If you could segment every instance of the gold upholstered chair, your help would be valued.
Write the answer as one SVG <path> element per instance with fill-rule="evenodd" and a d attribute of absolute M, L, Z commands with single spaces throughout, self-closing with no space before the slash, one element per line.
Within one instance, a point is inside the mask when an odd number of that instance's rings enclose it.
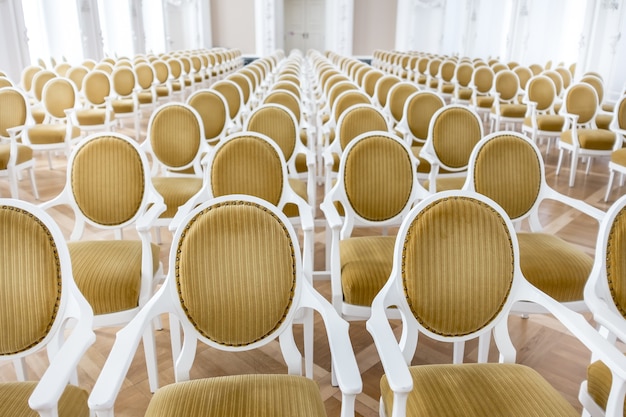
<path fill-rule="evenodd" d="M 391 86 L 388 93 L 387 103 L 383 111 L 387 118 L 389 125 L 394 129 L 399 123 L 403 116 L 405 104 L 409 96 L 418 91 L 417 85 L 411 82 L 406 81 L 402 81 Z"/>
<path fill-rule="evenodd" d="M 34 124 L 30 111 L 28 99 L 21 89 L 13 87 L 0 88 L 0 176 L 6 176 L 9 181 L 11 198 L 19 198 L 18 175 L 22 170 L 28 170 L 34 197 L 39 200 L 35 177 L 35 162 L 32 149 L 23 143 L 19 143 L 23 129 Z"/>
<path fill-rule="evenodd" d="M 0 245 L 1 249 L 0 276 L 0 302 L 3 307 L 0 316 L 0 362 L 11 361 L 15 364 L 17 381 L 4 378 L 0 385 L 0 417 L 33 416 L 86 417 L 90 416 L 87 404 L 88 391 L 84 388 L 77 386 L 76 369 L 81 358 L 95 339 L 92 328 L 93 314 L 89 305 L 74 283 L 70 258 L 67 245 L 60 229 L 52 217 L 39 208 L 29 203 L 14 199 L 0 199 Z M 37 381 L 32 379 L 34 375 L 27 375 L 26 358 L 34 359 L 42 352 L 46 352 L 50 363 Z"/>
<path fill-rule="evenodd" d="M 56 77 L 49 80 L 44 86 L 42 94 L 42 104 L 45 116 L 43 121 L 22 129 L 21 141 L 37 152 L 46 152 L 48 157 L 48 165 L 52 170 L 52 162 L 51 153 L 62 152 L 66 157 L 70 153 L 72 145 L 82 138 L 80 129 L 72 124 L 68 115 L 70 111 L 78 107 L 78 93 L 72 81 L 66 78 Z"/>
<path fill-rule="evenodd" d="M 418 156 L 422 146 L 427 140 L 430 123 L 432 117 L 436 111 L 445 106 L 445 102 L 441 96 L 435 92 L 429 91 L 418 91 L 407 98 L 403 111 L 403 115 L 396 129 L 402 135 L 409 145 L 413 147 L 414 154 Z M 422 172 L 429 172 L 427 170 Z"/>
<path fill-rule="evenodd" d="M 618 101 L 614 109 L 614 115 L 611 122 L 610 129 L 617 135 L 617 139 L 614 150 L 611 154 L 611 159 L 609 163 L 609 178 L 605 195 L 604 200 L 606 203 L 610 194 L 615 174 L 616 173 L 620 173 L 620 185 L 623 185 L 624 179 L 624 175 L 626 175 L 626 149 L 624 146 L 624 142 L 626 138 L 626 95 L 623 95 Z"/>
<path fill-rule="evenodd" d="M 163 197 L 167 210 L 162 213 L 154 224 L 157 229 L 157 242 L 161 243 L 160 227 L 168 227 L 171 220 L 175 215 L 179 207 L 184 204 L 202 188 L 203 169 L 201 165 L 203 157 L 211 150 L 204 133 L 203 121 L 199 113 L 190 105 L 178 102 L 170 102 L 160 105 L 151 115 L 148 123 L 147 138 L 141 145 L 142 149 L 152 157 L 152 183 L 157 192 Z"/>
<path fill-rule="evenodd" d="M 508 331 L 508 316 L 512 307 L 520 300 L 532 301 L 543 306 L 595 355 L 605 360 L 621 379 L 621 386 L 616 387 L 615 394 L 623 401 L 626 358 L 596 332 L 583 316 L 566 308 L 527 282 L 521 270 L 517 236 L 507 213 L 496 203 L 481 194 L 465 191 L 453 190 L 436 194 L 420 202 L 408 215 L 399 230 L 393 255 L 392 271 L 383 288 L 373 301 L 371 318 L 367 322 L 367 329 L 372 335 L 385 372 L 381 380 L 380 416 L 461 415 L 468 417 L 489 416 L 578 416 L 578 412 L 546 379 L 528 365 L 516 364 L 516 350 Z M 488 349 L 480 349 L 476 362 L 460 357 L 448 363 L 438 359 L 433 363 L 410 365 L 419 342 L 425 336 L 443 344 L 477 340 L 479 345 L 487 345 L 493 334 L 496 352 L 489 356 Z M 400 341 L 394 335 L 386 313 L 392 306 L 400 312 L 403 332 Z"/>
<path fill-rule="evenodd" d="M 618 341 L 622 343 L 626 340 L 626 300 L 624 296 L 624 286 L 626 282 L 626 274 L 623 261 L 623 251 L 626 240 L 626 197 L 622 196 L 609 208 L 605 217 L 600 225 L 596 247 L 595 261 L 592 273 L 585 288 L 585 301 L 593 315 L 593 319 L 601 332 L 608 340 L 613 342 Z M 623 398 L 611 394 L 614 389 L 613 384 L 619 386 L 622 382 L 613 377 L 611 370 L 603 361 L 593 358 L 587 372 L 587 379 L 582 383 L 579 398 L 586 412 L 595 417 L 614 415 L 623 416 L 621 408 L 624 404 Z"/>
<path fill-rule="evenodd" d="M 470 105 L 473 91 L 471 87 L 471 83 L 474 70 L 473 64 L 469 62 L 461 62 L 456 66 L 454 80 L 454 85 L 455 87 L 453 95 L 450 103 Z"/>
<path fill-rule="evenodd" d="M 99 70 L 94 70 L 87 73 L 83 79 L 81 89 L 80 87 L 82 102 L 78 108 L 67 110 L 72 124 L 80 129 L 85 134 L 114 130 L 116 124 L 115 115 L 112 104 L 112 88 L 110 75 L 103 71 Z"/>
<path fill-rule="evenodd" d="M 361 390 L 361 380 L 349 337 L 347 323 L 339 317 L 330 304 L 313 288 L 303 269 L 297 234 L 283 213 L 265 200 L 247 195 L 236 194 L 209 200 L 187 214 L 175 233 L 170 255 L 172 267 L 163 285 L 136 318 L 120 332 L 89 399 L 91 408 L 101 415 L 110 415 L 142 333 L 158 314 L 169 313 L 182 323 L 185 339 L 180 357 L 174 361 L 175 383 L 161 388 L 151 400 L 145 416 L 257 415 L 278 416 L 326 416 L 317 382 L 302 376 L 302 356 L 298 350 L 293 335 L 293 321 L 301 309 L 311 309 L 319 312 L 324 322 L 335 372 L 341 391 L 342 416 L 353 416 L 355 397 Z M 236 360 L 247 351 L 260 348 L 278 339 L 288 373 L 232 375 L 189 380 L 198 341 L 209 346 Z"/>
<path fill-rule="evenodd" d="M 372 103 L 376 106 L 381 110 L 383 110 L 387 106 L 387 102 L 390 89 L 396 84 L 401 82 L 401 79 L 395 76 L 387 74 L 379 78 L 376 83 Z"/>
<path fill-rule="evenodd" d="M 493 88 L 495 75 L 493 70 L 487 66 L 480 66 L 475 69 L 472 75 L 472 79 L 470 86 L 472 89 L 472 96 L 470 102 L 470 106 L 480 115 L 482 119 L 486 121 L 494 103 L 494 97 L 491 93 Z"/>
<path fill-rule="evenodd" d="M 229 113 L 228 104 L 225 98 L 217 90 L 207 89 L 201 89 L 191 93 L 187 99 L 186 103 L 192 107 L 201 116 L 204 131 L 205 139 L 210 146 L 214 146 L 227 135 L 227 131 L 229 118 Z"/>
<path fill-rule="evenodd" d="M 570 169 L 569 186 L 573 187 L 575 183 L 577 167 L 579 158 L 586 158 L 586 174 L 589 172 L 593 157 L 600 156 L 610 156 L 617 142 L 617 135 L 612 131 L 598 128 L 595 123 L 596 116 L 599 108 L 597 94 L 594 88 L 586 83 L 574 83 L 565 93 L 562 107 L 559 112 L 567 119 L 558 143 L 559 151 L 559 156 L 557 164 L 556 175 L 559 175 L 564 153 L 566 150 L 570 155 Z"/>
<path fill-rule="evenodd" d="M 504 209 L 511 220 L 520 227 L 522 222 L 527 222 L 528 227 L 520 230 L 517 235 L 519 245 L 521 270 L 528 281 L 555 300 L 576 311 L 586 311 L 587 307 L 583 300 L 584 296 L 584 287 L 590 275 L 594 259 L 561 235 L 551 233 L 545 229 L 539 215 L 539 206 L 547 201 L 554 201 L 563 207 L 582 213 L 598 223 L 603 218 L 604 212 L 582 201 L 557 192 L 546 183 L 544 163 L 538 148 L 529 138 L 519 132 L 498 132 L 487 136 L 476 146 L 471 156 L 465 189 L 478 192 L 497 202 Z M 520 303 L 513 309 L 524 314 L 536 312 L 540 313 L 545 311 L 531 303 Z"/>
<path fill-rule="evenodd" d="M 55 206 L 64 205 L 71 207 L 74 218 L 74 226 L 68 244 L 74 278 L 78 287 L 94 310 L 94 327 L 106 327 L 123 325 L 132 319 L 151 296 L 161 274 L 159 258 L 160 247 L 151 242 L 150 233 L 152 224 L 166 208 L 162 198 L 152 185 L 147 157 L 132 138 L 118 133 L 101 133 L 88 136 L 73 149 L 68 162 L 65 186 L 59 195 L 40 206 L 47 210 L 54 210 Z M 150 388 L 153 392 L 158 385 L 154 347 L 154 336 L 151 329 L 146 329 L 143 340 Z"/>
<path fill-rule="evenodd" d="M 229 120 L 227 130 L 229 134 L 241 130 L 243 122 L 242 115 L 245 111 L 245 107 L 243 99 L 243 93 L 238 84 L 231 80 L 223 79 L 211 85 L 212 89 L 217 91 L 222 94 L 228 103 L 229 115 Z"/>
<path fill-rule="evenodd" d="M 111 75 L 113 97 L 111 103 L 118 124 L 122 127 L 125 120 L 131 119 L 133 121 L 135 130 L 135 140 L 141 141 L 141 133 L 140 129 L 141 115 L 137 93 L 135 89 L 136 81 L 136 74 L 132 69 L 124 66 L 120 66 L 115 68 Z"/>
<path fill-rule="evenodd" d="M 558 97 L 553 81 L 549 77 L 540 74 L 532 77 L 527 84 L 526 91 L 523 101 L 528 105 L 528 115 L 524 120 L 521 131 L 530 136 L 535 143 L 538 143 L 539 139 L 547 139 L 546 148 L 546 154 L 548 156 L 553 139 L 558 140 L 563 129 L 565 122 L 565 117 L 556 113 L 555 108 Z"/>
<path fill-rule="evenodd" d="M 348 143 L 342 154 L 337 181 L 328 193 L 320 206 L 331 229 L 330 262 L 332 302 L 337 311 L 348 320 L 364 320 L 369 317 L 371 301 L 390 275 L 395 236 L 382 234 L 383 228 L 392 228 L 400 224 L 414 203 L 427 194 L 417 181 L 417 162 L 405 141 L 385 131 L 372 131 L 361 134 Z M 360 225 L 378 229 L 381 233 L 364 236 L 353 233 Z"/>
<path fill-rule="evenodd" d="M 420 165 L 429 167 L 427 179 L 424 183 L 431 193 L 444 190 L 455 189 L 461 189 L 464 182 L 471 152 L 483 136 L 483 126 L 480 118 L 476 112 L 467 106 L 453 104 L 442 107 L 431 116 L 427 140 L 419 152 Z"/>
<path fill-rule="evenodd" d="M 490 131 L 493 132 L 501 130 L 500 126 L 504 123 L 504 129 L 515 130 L 515 125 L 522 125 L 527 112 L 527 105 L 523 103 L 519 103 L 518 98 L 521 92 L 519 79 L 516 73 L 511 70 L 506 69 L 500 71 L 495 75 L 493 89 L 494 102 L 489 116 L 490 122 Z"/>

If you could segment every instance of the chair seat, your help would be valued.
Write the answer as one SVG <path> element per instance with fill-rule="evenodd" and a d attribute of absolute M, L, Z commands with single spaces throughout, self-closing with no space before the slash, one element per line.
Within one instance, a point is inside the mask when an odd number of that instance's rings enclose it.
<path fill-rule="evenodd" d="M 178 207 L 184 204 L 202 188 L 202 178 L 188 177 L 153 177 L 152 180 L 154 186 L 158 193 L 162 196 L 167 207 L 166 211 L 159 216 L 162 218 L 172 218 L 177 213 Z"/>
<path fill-rule="evenodd" d="M 327 416 L 317 383 L 307 377 L 288 375 L 236 375 L 187 381 L 169 385 L 159 389 L 151 400 L 145 415 L 147 417 L 171 417 L 185 416 L 189 417 L 222 416 L 284 416 L 317 417 Z"/>
<path fill-rule="evenodd" d="M 16 160 L 16 164 L 20 164 L 32 159 L 33 155 L 33 152 L 31 148 L 25 145 L 18 145 L 18 155 Z M 0 170 L 5 170 L 7 169 L 10 153 L 10 144 L 0 144 Z"/>
<path fill-rule="evenodd" d="M 612 152 L 611 157 L 611 162 L 613 162 L 620 165 L 626 166 L 626 148 L 622 148 Z"/>
<path fill-rule="evenodd" d="M 596 126 L 600 129 L 608 130 L 613 117 L 613 115 L 611 114 L 600 114 L 595 117 Z"/>
<path fill-rule="evenodd" d="M 79 124 L 88 126 L 91 125 L 100 125 L 106 122 L 107 114 L 107 109 L 88 109 L 86 110 L 81 110 L 76 112 L 76 116 Z M 110 114 L 108 119 L 112 119 L 115 115 Z"/>
<path fill-rule="evenodd" d="M 132 99 L 122 99 L 120 100 L 116 100 L 112 101 L 112 107 L 115 113 L 133 113 L 135 109 L 134 102 Z"/>
<path fill-rule="evenodd" d="M 163 86 L 157 86 L 155 90 L 158 97 L 167 97 L 169 94 L 169 90 L 167 87 Z"/>
<path fill-rule="evenodd" d="M 526 105 L 522 104 L 501 104 L 500 107 L 500 115 L 504 117 L 509 117 L 520 118 L 524 117 L 527 109 Z M 495 108 L 492 108 L 492 112 L 495 113 Z"/>
<path fill-rule="evenodd" d="M 608 130 L 600 129 L 578 129 L 578 140 L 582 148 L 592 150 L 610 150 L 613 148 L 615 141 L 615 133 Z M 564 143 L 573 144 L 572 137 L 572 130 L 570 129 L 562 133 L 560 138 Z"/>
<path fill-rule="evenodd" d="M 384 285 L 388 279 L 392 269 L 393 253 L 395 242 L 395 236 L 371 236 L 367 237 L 357 237 L 341 240 L 339 245 L 341 264 L 341 276 L 344 298 L 344 302 L 354 305 L 365 306 L 370 306 L 374 298 Z"/>
<path fill-rule="evenodd" d="M 295 193 L 306 201 L 308 201 L 307 186 L 306 182 L 302 180 L 295 178 L 289 178 L 288 180 L 291 187 Z M 297 206 L 294 204 L 290 203 L 285 205 L 284 212 L 286 216 L 291 217 L 297 217 L 299 214 Z"/>
<path fill-rule="evenodd" d="M 437 192 L 443 191 L 454 190 L 458 190 L 462 189 L 466 179 L 463 175 L 460 177 L 442 177 L 436 179 L 436 188 Z M 429 187 L 429 181 L 424 181 L 423 186 L 428 189 Z"/>
<path fill-rule="evenodd" d="M 451 94 L 453 93 L 455 88 L 454 84 L 446 84 L 442 86 L 441 87 L 441 92 L 445 94 Z"/>
<path fill-rule="evenodd" d="M 140 104 L 148 104 L 153 103 L 154 99 L 152 93 L 148 92 L 140 92 L 142 93 L 138 93 L 137 97 Z"/>
<path fill-rule="evenodd" d="M 587 391 L 596 404 L 602 407 L 605 411 L 612 383 L 612 375 L 610 370 L 602 361 L 595 361 L 588 366 L 587 371 Z"/>
<path fill-rule="evenodd" d="M 112 241 L 77 241 L 68 243 L 74 276 L 79 289 L 91 305 L 95 315 L 104 314 L 132 309 L 137 307 L 141 282 L 141 242 L 128 240 L 114 240 Z M 153 272 L 158 271 L 160 247 L 152 243 Z"/>
<path fill-rule="evenodd" d="M 31 381 L 27 382 L 8 382 L 0 383 L 0 417 L 35 417 L 39 415 L 29 407 L 28 400 L 38 383 Z M 59 401 L 59 417 L 87 417 L 90 415 L 87 403 L 88 395 L 87 391 L 76 386 L 68 385 L 65 389 Z"/>
<path fill-rule="evenodd" d="M 460 88 L 458 91 L 457 98 L 461 100 L 470 100 L 472 95 L 472 89 L 470 88 Z"/>
<path fill-rule="evenodd" d="M 305 154 L 298 154 L 295 161 L 296 171 L 299 173 L 303 173 L 308 171 L 306 156 Z"/>
<path fill-rule="evenodd" d="M 538 130 L 542 131 L 553 132 L 562 132 L 565 121 L 564 116 L 554 115 L 540 115 L 536 117 Z M 530 117 L 526 117 L 524 121 L 524 125 L 528 126 L 532 126 L 532 121 Z"/>
<path fill-rule="evenodd" d="M 490 108 L 493 106 L 494 98 L 493 96 L 480 96 L 476 97 L 476 106 L 482 108 Z"/>
<path fill-rule="evenodd" d="M 592 268 L 593 258 L 581 250 L 554 235 L 541 233 L 518 233 L 518 238 L 520 250 L 520 264 L 522 272 L 529 282 L 558 301 L 565 302 L 582 300 L 584 287 Z"/>
<path fill-rule="evenodd" d="M 414 386 L 408 397 L 406 416 L 473 417 L 500 417 L 509 416 L 540 417 L 576 416 L 580 415 L 541 375 L 529 367 L 517 364 L 484 363 L 486 364 L 464 364 L 426 365 L 414 366 L 410 368 Z M 386 412 L 390 417 L 393 401 L 393 393 L 389 388 L 386 377 L 381 378 L 381 392 Z"/>
<path fill-rule="evenodd" d="M 30 128 L 28 132 L 29 138 L 31 143 L 37 145 L 56 144 L 65 142 L 66 130 L 66 124 L 42 124 L 40 125 L 36 125 Z M 73 125 L 72 130 L 71 138 L 79 137 L 81 133 L 79 128 Z"/>

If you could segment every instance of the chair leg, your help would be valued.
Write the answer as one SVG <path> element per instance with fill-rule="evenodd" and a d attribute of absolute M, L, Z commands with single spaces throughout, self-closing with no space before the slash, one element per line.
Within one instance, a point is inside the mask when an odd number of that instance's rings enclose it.
<path fill-rule="evenodd" d="M 314 341 L 314 317 L 312 309 L 306 309 L 304 313 L 303 322 L 304 351 L 305 372 L 305 376 L 309 378 L 313 379 L 313 359 L 314 351 L 313 347 Z"/>
<path fill-rule="evenodd" d="M 454 342 L 453 355 L 453 363 L 455 364 L 459 364 L 464 362 L 463 357 L 464 359 L 465 343 L 463 342 Z"/>
<path fill-rule="evenodd" d="M 585 175 L 588 176 L 592 162 L 592 158 L 590 157 L 588 157 L 586 163 L 587 161 L 586 171 Z"/>
<path fill-rule="evenodd" d="M 172 352 L 173 362 L 175 365 L 181 352 L 181 341 L 180 324 L 176 316 L 172 314 L 169 315 L 170 331 L 170 336 L 171 346 Z"/>
<path fill-rule="evenodd" d="M 607 202 L 610 194 L 613 181 L 615 172 L 616 171 L 610 170 L 609 179 L 608 178 L 607 189 L 604 198 L 604 202 Z"/>
<path fill-rule="evenodd" d="M 38 189 L 36 184 L 36 180 L 35 173 L 33 168 L 30 168 L 29 170 L 32 189 L 34 195 L 36 200 L 39 200 L 39 196 Z"/>
<path fill-rule="evenodd" d="M 153 394 L 157 390 L 159 385 L 158 376 L 156 352 L 154 333 L 152 327 L 153 326 L 147 326 L 144 332 L 143 337 L 143 344 L 146 362 L 150 390 Z"/>
<path fill-rule="evenodd" d="M 575 182 L 576 172 L 577 168 L 578 156 L 576 150 L 572 150 L 571 155 L 570 178 L 569 176 L 569 187 L 573 187 Z"/>
<path fill-rule="evenodd" d="M 18 381 L 26 381 L 26 373 L 25 362 L 24 358 L 13 359 L 13 363 L 15 370 L 16 376 Z"/>
<path fill-rule="evenodd" d="M 563 151 L 562 147 L 559 151 L 559 155 L 556 170 L 556 176 L 558 176 L 560 172 L 561 165 L 563 156 Z"/>

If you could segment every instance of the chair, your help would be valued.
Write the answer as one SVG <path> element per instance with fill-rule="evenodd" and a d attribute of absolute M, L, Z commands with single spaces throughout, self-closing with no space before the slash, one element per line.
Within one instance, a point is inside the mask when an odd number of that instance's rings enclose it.
<path fill-rule="evenodd" d="M 192 93 L 187 99 L 187 104 L 191 106 L 201 117 L 206 141 L 210 146 L 214 146 L 227 135 L 227 131 L 229 118 L 229 113 L 228 104 L 225 98 L 218 91 L 210 89 L 201 89 Z"/>
<path fill-rule="evenodd" d="M 224 96 L 228 104 L 229 114 L 229 122 L 227 130 L 228 133 L 233 133 L 241 130 L 243 121 L 241 115 L 243 108 L 244 110 L 243 98 L 243 94 L 238 84 L 233 81 L 224 79 L 216 82 L 210 87 Z"/>
<path fill-rule="evenodd" d="M 165 61 L 158 59 L 150 62 L 154 72 L 155 82 L 155 90 L 157 102 L 160 103 L 171 101 L 172 97 L 172 89 L 170 77 L 170 69 L 168 65 Z"/>
<path fill-rule="evenodd" d="M 330 260 L 332 303 L 336 310 L 347 320 L 364 320 L 370 316 L 370 303 L 389 277 L 395 237 L 383 235 L 361 236 L 353 235 L 354 228 L 360 226 L 386 228 L 397 226 L 407 214 L 414 203 L 426 193 L 417 180 L 417 162 L 407 144 L 402 139 L 383 131 L 372 131 L 361 134 L 348 143 L 342 155 L 336 183 L 326 195 L 320 207 L 331 229 Z M 341 211 L 336 207 L 337 202 L 341 207 Z"/>
<path fill-rule="evenodd" d="M 588 73 L 578 81 L 586 83 L 593 87 L 597 94 L 599 108 L 594 121 L 597 127 L 601 129 L 609 129 L 609 126 L 612 120 L 613 110 L 609 104 L 604 101 L 605 90 L 604 83 L 600 75 L 593 73 Z"/>
<path fill-rule="evenodd" d="M 114 95 L 111 102 L 115 117 L 122 126 L 125 119 L 132 119 L 134 123 L 135 133 L 135 138 L 138 142 L 141 138 L 140 124 L 141 116 L 137 94 L 135 89 L 136 81 L 136 73 L 130 68 L 122 66 L 116 68 L 111 75 L 112 87 Z"/>
<path fill-rule="evenodd" d="M 481 116 L 482 120 L 486 120 L 491 111 L 495 98 L 491 93 L 493 88 L 495 75 L 492 69 L 486 66 L 482 66 L 475 68 L 470 85 L 472 89 L 472 96 L 470 106 Z"/>
<path fill-rule="evenodd" d="M 74 283 L 68 247 L 57 223 L 43 211 L 30 203 L 14 199 L 0 199 L 0 246 L 2 250 L 0 273 L 0 302 L 3 307 L 0 316 L 0 359 L 14 362 L 18 381 L 0 382 L 0 415 L 5 416 L 90 416 L 87 401 L 88 393 L 85 388 L 77 386 L 76 369 L 81 358 L 96 339 L 92 328 L 93 314 L 89 305 Z M 46 350 L 49 364 L 37 382 L 26 375 L 26 358 L 37 359 L 35 354 Z"/>
<path fill-rule="evenodd" d="M 386 115 L 389 123 L 392 127 L 396 127 L 399 123 L 403 116 L 404 107 L 407 100 L 410 95 L 418 91 L 416 84 L 406 81 L 395 83 L 390 89 L 389 88 L 387 103 L 383 110 L 385 115 Z"/>
<path fill-rule="evenodd" d="M 422 145 L 426 142 L 431 118 L 438 109 L 444 107 L 445 102 L 441 96 L 435 92 L 427 91 L 419 91 L 410 95 L 407 99 L 404 106 L 402 118 L 395 129 L 405 138 L 409 146 L 416 146 L 414 153 L 417 157 Z"/>
<path fill-rule="evenodd" d="M 158 98 L 156 92 L 156 86 L 158 83 L 155 79 L 155 72 L 152 66 L 146 63 L 140 63 L 135 65 L 134 69 L 136 76 L 136 91 L 140 114 L 147 110 L 149 114 L 155 109 L 158 103 Z"/>
<path fill-rule="evenodd" d="M 547 138 L 546 151 L 547 156 L 549 153 L 552 139 L 558 139 L 563 129 L 565 123 L 565 119 L 562 115 L 556 114 L 555 107 L 558 98 L 554 84 L 549 77 L 540 74 L 532 77 L 527 84 L 526 93 L 523 100 L 528 106 L 528 115 L 524 120 L 522 127 L 522 132 L 526 133 L 532 138 L 533 142 L 538 143 L 539 138 Z"/>
<path fill-rule="evenodd" d="M 622 262 L 625 232 L 624 208 L 626 203 L 626 197 L 622 196 L 609 208 L 605 217 L 600 224 L 597 241 L 595 260 L 593 270 L 585 288 L 585 301 L 593 314 L 593 318 L 601 333 L 611 342 L 626 340 L 624 307 L 625 303 L 623 290 L 625 276 Z M 613 377 L 611 370 L 603 361 L 592 357 L 592 361 L 587 370 L 587 379 L 581 384 L 579 398 L 586 412 L 593 417 L 614 415 L 623 416 L 623 399 L 618 396 L 611 396 L 614 384 L 620 384 Z"/>
<path fill-rule="evenodd" d="M 517 101 L 520 94 L 520 83 L 517 74 L 511 70 L 506 69 L 500 71 L 495 75 L 493 91 L 494 101 L 489 118 L 491 122 L 491 132 L 499 131 L 501 123 L 505 125 L 504 129 L 513 130 L 516 124 L 522 125 L 527 111 L 527 104 L 521 104 Z"/>
<path fill-rule="evenodd" d="M 11 197 L 15 199 L 19 198 L 18 175 L 24 169 L 29 171 L 33 195 L 39 200 L 39 195 L 35 179 L 35 162 L 32 149 L 26 145 L 18 143 L 23 129 L 34 124 L 30 111 L 28 99 L 20 89 L 13 87 L 0 88 L 0 141 L 0 176 L 7 176 L 9 180 Z"/>
<path fill-rule="evenodd" d="M 162 198 L 152 186 L 147 158 L 135 142 L 130 137 L 117 133 L 100 133 L 88 136 L 73 149 L 68 162 L 65 186 L 59 195 L 41 205 L 43 209 L 50 210 L 59 205 L 69 205 L 74 215 L 74 226 L 68 244 L 74 278 L 79 289 L 92 307 L 94 314 L 94 326 L 99 327 L 119 326 L 129 322 L 152 295 L 157 281 L 160 277 L 159 246 L 151 243 L 150 230 L 152 222 L 166 209 Z M 143 339 L 150 388 L 153 392 L 158 385 L 154 347 L 154 336 L 151 329 L 146 329 Z M 122 239 L 123 228 L 135 228 L 139 238 Z M 90 241 L 83 237 L 86 226 L 94 232 Z"/>
<path fill-rule="evenodd" d="M 77 127 L 83 132 L 87 134 L 95 132 L 110 131 L 114 130 L 116 121 L 111 100 L 112 98 L 112 90 L 110 76 L 103 71 L 97 70 L 89 72 L 83 79 L 81 91 L 83 100 L 81 108 L 76 108 L 68 110 L 68 115 L 72 124 Z"/>
<path fill-rule="evenodd" d="M 45 114 L 43 122 L 28 126 L 22 130 L 22 143 L 28 146 L 34 151 L 40 151 L 47 152 L 49 168 L 53 170 L 51 152 L 62 152 L 65 156 L 69 155 L 72 145 L 81 138 L 81 130 L 70 122 L 68 114 L 71 110 L 76 108 L 78 103 L 78 94 L 74 85 L 68 78 L 56 77 L 48 81 L 44 87 L 42 94 L 42 103 Z"/>
<path fill-rule="evenodd" d="M 175 234 L 170 257 L 173 266 L 164 284 L 133 322 L 119 332 L 116 342 L 89 399 L 90 407 L 98 413 L 110 413 L 144 329 L 149 328 L 154 317 L 165 312 L 173 315 L 183 324 L 185 341 L 180 357 L 175 360 L 176 383 L 159 389 L 151 401 L 145 416 L 174 416 L 194 414 L 199 407 L 205 415 L 326 415 L 317 383 L 301 375 L 302 355 L 298 352 L 292 333 L 293 320 L 300 309 L 312 309 L 320 313 L 326 327 L 333 363 L 342 393 L 342 416 L 353 416 L 355 397 L 361 390 L 361 380 L 349 337 L 347 324 L 339 317 L 326 300 L 313 289 L 302 268 L 297 235 L 283 214 L 264 200 L 246 195 L 231 195 L 208 201 L 187 215 Z M 188 380 L 198 341 L 218 350 L 236 353 L 262 347 L 279 338 L 289 375 L 273 374 L 235 375 Z M 206 314 L 207 308 L 218 313 Z"/>
<path fill-rule="evenodd" d="M 526 136 L 517 132 L 499 132 L 486 137 L 477 145 L 472 155 L 464 188 L 481 193 L 495 201 L 504 209 L 511 220 L 519 226 L 522 221 L 527 221 L 528 227 L 516 235 L 519 243 L 521 270 L 528 281 L 555 300 L 576 311 L 586 311 L 587 307 L 583 300 L 583 290 L 591 272 L 593 259 L 582 250 L 562 237 L 545 230 L 539 215 L 539 207 L 546 201 L 556 201 L 563 207 L 580 212 L 599 222 L 604 217 L 604 212 L 584 202 L 557 192 L 546 183 L 543 161 L 538 147 Z M 521 303 L 514 309 L 524 314 L 545 311 L 531 303 Z"/>
<path fill-rule="evenodd" d="M 365 325 L 373 338 L 385 372 L 381 382 L 380 416 L 457 415 L 460 410 L 463 416 L 508 415 L 578 416 L 574 407 L 536 371 L 528 366 L 515 363 L 516 351 L 509 335 L 507 320 L 511 307 L 521 300 L 529 300 L 544 306 L 587 348 L 610 364 L 611 369 L 621 378 L 625 372 L 626 358 L 600 336 L 581 315 L 564 307 L 526 281 L 519 265 L 520 256 L 514 227 L 503 209 L 486 197 L 476 193 L 454 190 L 433 195 L 421 202 L 409 213 L 399 230 L 393 254 L 392 274 L 372 303 L 372 315 Z M 422 335 L 443 343 L 459 343 L 478 339 L 479 353 L 476 363 L 463 363 L 463 356 L 455 357 L 452 363 L 410 364 Z M 402 337 L 398 343 L 386 315 L 392 305 L 402 319 Z M 489 363 L 488 344 L 492 333 L 495 339 L 499 363 Z M 614 392 L 623 401 L 624 379 Z"/>
<path fill-rule="evenodd" d="M 616 134 L 617 140 L 609 162 L 609 177 L 607 185 L 607 189 L 605 194 L 604 201 L 607 202 L 611 191 L 614 177 L 616 172 L 620 174 L 620 186 L 623 185 L 623 178 L 626 173 L 626 148 L 624 148 L 624 143 L 626 132 L 626 96 L 623 95 L 618 101 L 614 110 L 614 115 L 609 129 Z"/>
<path fill-rule="evenodd" d="M 444 59 L 439 68 L 437 90 L 447 103 L 451 102 L 454 95 L 455 89 L 455 78 L 457 63 L 450 59 Z"/>
<path fill-rule="evenodd" d="M 471 152 L 483 136 L 483 128 L 480 117 L 472 109 L 462 105 L 453 104 L 442 107 L 431 116 L 427 139 L 418 154 L 421 163 L 430 168 L 428 172 L 428 180 L 423 184 L 432 193 L 445 190 L 462 188 L 467 172 Z"/>
<path fill-rule="evenodd" d="M 598 129 L 594 122 L 599 108 L 597 95 L 595 89 L 587 83 L 577 83 L 570 86 L 564 96 L 563 106 L 559 112 L 567 119 L 558 143 L 559 155 L 557 164 L 556 175 L 559 176 L 564 151 L 568 151 L 571 159 L 569 183 L 570 187 L 574 187 L 579 156 L 588 158 L 586 174 L 588 174 L 591 164 L 591 158 L 597 156 L 610 156 L 615 146 L 617 137 L 614 132 L 603 129 Z"/>
<path fill-rule="evenodd" d="M 387 104 L 388 94 L 391 88 L 396 84 L 402 82 L 398 77 L 390 75 L 384 75 L 377 80 L 376 84 L 373 98 L 372 103 L 376 106 L 381 110 L 385 108 Z"/>
<path fill-rule="evenodd" d="M 157 192 L 163 197 L 167 210 L 163 212 L 153 224 L 157 228 L 168 227 L 180 206 L 184 204 L 202 188 L 202 180 L 203 172 L 201 164 L 203 156 L 209 152 L 210 148 L 204 133 L 202 118 L 190 105 L 176 102 L 170 102 L 159 106 L 151 115 L 148 123 L 147 138 L 141 146 L 146 153 L 152 156 L 152 183 Z M 160 243 L 160 235 L 157 233 L 157 242 Z"/>
<path fill-rule="evenodd" d="M 471 83 L 474 70 L 474 66 L 470 63 L 464 62 L 457 65 L 455 70 L 454 83 L 455 89 L 452 97 L 451 102 L 455 104 L 461 104 L 470 105 L 473 91 L 471 87 Z"/>

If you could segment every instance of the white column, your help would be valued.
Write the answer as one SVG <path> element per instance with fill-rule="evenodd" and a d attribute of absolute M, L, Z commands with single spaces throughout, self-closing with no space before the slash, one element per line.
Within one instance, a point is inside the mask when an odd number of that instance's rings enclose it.
<path fill-rule="evenodd" d="M 255 0 L 255 22 L 256 54 L 259 56 L 267 56 L 273 53 L 276 49 L 276 27 L 277 23 L 276 12 L 276 7 L 275 0 Z"/>
<path fill-rule="evenodd" d="M 30 64 L 28 42 L 20 0 L 0 0 L 0 39 L 2 39 L 0 51 L 0 70 L 6 72 L 10 79 L 16 83 L 19 83 L 22 69 Z"/>
<path fill-rule="evenodd" d="M 326 29 L 326 49 L 328 49 L 342 55 L 352 55 L 353 48 L 354 14 L 354 0 L 326 0 L 326 7 L 327 20 Z"/>
<path fill-rule="evenodd" d="M 414 31 L 412 28 L 416 20 L 415 16 L 416 8 L 413 1 L 409 0 L 398 0 L 397 8 L 396 31 L 395 49 L 401 51 L 408 51 L 414 49 Z"/>

